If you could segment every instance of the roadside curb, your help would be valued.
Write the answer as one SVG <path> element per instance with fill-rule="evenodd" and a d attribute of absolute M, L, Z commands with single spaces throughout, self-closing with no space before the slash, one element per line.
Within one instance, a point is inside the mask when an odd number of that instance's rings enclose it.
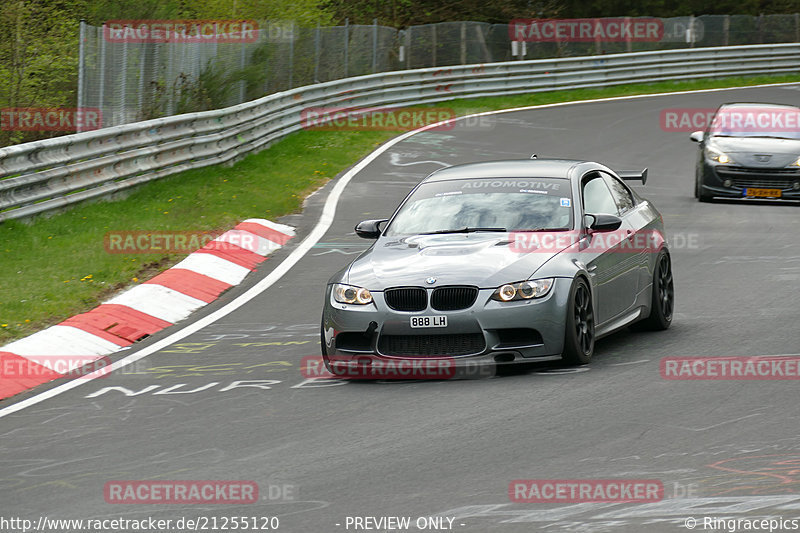
<path fill-rule="evenodd" d="M 273 252 L 295 236 L 295 228 L 263 219 L 247 219 L 194 252 L 172 267 L 149 280 L 114 297 L 88 312 L 76 315 L 58 324 L 11 343 L 0 348 L 0 400 L 58 378 L 82 375 L 82 367 L 93 366 L 90 372 L 111 364 L 106 357 L 186 318 L 193 312 L 218 298 L 225 291 L 238 284 Z"/>

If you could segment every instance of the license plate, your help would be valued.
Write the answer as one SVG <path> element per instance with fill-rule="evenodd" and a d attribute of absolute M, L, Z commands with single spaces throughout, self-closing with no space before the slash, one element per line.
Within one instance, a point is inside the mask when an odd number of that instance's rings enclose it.
<path fill-rule="evenodd" d="M 447 317 L 442 315 L 440 316 L 418 316 L 410 317 L 410 326 L 413 328 L 424 328 L 447 327 Z"/>
<path fill-rule="evenodd" d="M 744 192 L 745 196 L 750 197 L 776 198 L 780 198 L 782 195 L 782 189 L 751 188 L 746 188 Z"/>

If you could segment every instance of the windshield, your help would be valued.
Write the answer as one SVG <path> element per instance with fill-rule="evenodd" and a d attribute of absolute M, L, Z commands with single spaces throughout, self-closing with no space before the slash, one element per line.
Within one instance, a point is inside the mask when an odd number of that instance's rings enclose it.
<path fill-rule="evenodd" d="M 567 230 L 572 228 L 571 194 L 568 180 L 551 178 L 481 178 L 427 183 L 420 186 L 399 210 L 384 234 L 388 236 L 412 235 L 430 233 L 489 231 L 508 231 Z"/>
<path fill-rule="evenodd" d="M 800 140 L 800 109 L 789 106 L 767 106 L 750 105 L 746 106 L 735 106 L 721 108 L 714 117 L 709 127 L 710 135 L 720 137 L 756 137 Z"/>

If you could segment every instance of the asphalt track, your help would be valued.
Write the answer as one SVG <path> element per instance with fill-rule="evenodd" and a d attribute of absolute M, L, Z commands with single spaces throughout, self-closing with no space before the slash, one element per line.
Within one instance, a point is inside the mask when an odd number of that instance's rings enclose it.
<path fill-rule="evenodd" d="M 733 100 L 797 103 L 800 86 L 782 86 L 616 100 L 504 113 L 475 126 L 415 134 L 386 150 L 354 177 L 342 196 L 333 223 L 322 239 L 273 286 L 225 317 L 107 377 L 93 380 L 0 419 L 0 518 L 100 518 L 280 517 L 279 532 L 354 531 L 347 517 L 408 516 L 453 518 L 452 531 L 686 531 L 685 519 L 697 518 L 696 531 L 708 531 L 702 517 L 800 519 L 800 393 L 794 381 L 668 381 L 659 376 L 661 357 L 799 354 L 800 350 L 800 211 L 793 206 L 724 203 L 700 205 L 692 196 L 695 147 L 686 134 L 663 132 L 658 121 L 662 108 L 702 108 Z M 594 363 L 578 370 L 543 364 L 487 379 L 422 382 L 369 382 L 307 381 L 299 370 L 302 357 L 319 355 L 318 330 L 325 281 L 368 245 L 351 231 L 358 220 L 386 216 L 418 180 L 442 165 L 531 155 L 595 159 L 617 169 L 651 168 L 647 186 L 638 188 L 661 209 L 671 239 L 676 288 L 676 314 L 671 330 L 657 333 L 622 332 L 598 342 Z M 104 502 L 103 485 L 113 480 L 253 480 L 260 486 L 261 502 L 249 505 L 111 504 Z M 508 485 L 514 479 L 659 479 L 666 489 L 659 503 L 511 503 Z M 191 319 L 209 315 L 270 274 L 300 243 L 318 219 L 333 182 L 308 199 L 304 213 L 280 220 L 297 227 L 299 237 L 273 255 L 251 278 Z M 58 386 L 55 382 L 0 403 L 2 409 Z M 145 348 L 175 332 L 180 324 L 142 343 Z"/>

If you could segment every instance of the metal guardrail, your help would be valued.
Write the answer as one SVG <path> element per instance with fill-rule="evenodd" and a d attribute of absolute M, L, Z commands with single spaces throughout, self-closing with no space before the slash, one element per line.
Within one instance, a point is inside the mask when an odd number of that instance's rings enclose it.
<path fill-rule="evenodd" d="M 458 98 L 506 95 L 563 89 L 600 87 L 631 83 L 742 75 L 787 73 L 800 71 L 800 43 L 705 48 L 456 66 L 390 72 L 344 79 L 293 89 L 227 108 L 145 121 L 13 146 L 0 149 L 0 221 L 31 216 L 89 199 L 102 197 L 156 179 L 189 169 L 232 161 L 248 153 L 257 151 L 292 132 L 302 129 L 301 111 L 310 107 L 356 107 L 409 105 L 431 103 Z"/>

